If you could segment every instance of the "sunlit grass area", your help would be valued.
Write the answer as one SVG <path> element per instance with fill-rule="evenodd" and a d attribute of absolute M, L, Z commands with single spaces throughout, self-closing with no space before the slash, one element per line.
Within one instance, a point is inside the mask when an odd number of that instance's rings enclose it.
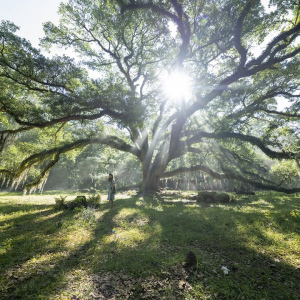
<path fill-rule="evenodd" d="M 228 204 L 203 205 L 186 199 L 187 193 L 167 193 L 151 196 L 137 196 L 130 193 L 118 194 L 113 208 L 109 209 L 107 201 L 103 199 L 99 207 L 93 208 L 58 211 L 53 208 L 57 194 L 31 195 L 26 196 L 10 193 L 0 193 L 0 299 L 113 299 L 186 299 L 299 299 L 300 291 L 300 196 L 275 193 L 260 193 L 254 196 L 240 196 L 235 202 Z M 186 254 L 192 250 L 197 258 L 197 266 L 192 270 L 184 268 Z M 74 198 L 76 194 L 60 193 L 70 199 Z M 226 267 L 229 271 L 227 276 L 221 268 Z"/>

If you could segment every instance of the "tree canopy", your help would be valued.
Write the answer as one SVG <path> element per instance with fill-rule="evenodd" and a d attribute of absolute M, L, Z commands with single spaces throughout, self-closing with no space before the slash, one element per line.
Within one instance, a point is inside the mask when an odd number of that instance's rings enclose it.
<path fill-rule="evenodd" d="M 280 163 L 294 167 L 293 176 L 299 176 L 299 119 L 300 115 L 299 64 L 300 3 L 293 0 L 272 0 L 268 3 L 272 9 L 268 9 L 257 0 L 226 0 L 222 1 L 190 0 L 92 0 L 69 0 L 68 4 L 59 5 L 60 23 L 56 25 L 50 22 L 44 24 L 45 36 L 40 41 L 45 50 L 55 45 L 65 49 L 72 49 L 77 57 L 58 56 L 47 57 L 27 41 L 16 35 L 18 27 L 9 21 L 2 21 L 0 28 L 0 170 L 2 181 L 15 185 L 25 182 L 25 189 L 31 189 L 44 183 L 50 170 L 63 155 L 91 145 L 101 145 L 132 154 L 141 163 L 143 190 L 159 190 L 159 179 L 186 172 L 199 171 L 217 179 L 231 179 L 260 188 L 288 192 L 300 191 L 299 187 L 286 175 L 280 176 Z M 184 73 L 189 79 L 189 93 L 185 93 L 182 83 Z M 168 76 L 171 81 L 172 96 L 165 91 L 165 80 Z M 189 157 L 188 164 L 177 163 L 184 157 Z M 174 73 L 181 77 L 175 84 Z"/>

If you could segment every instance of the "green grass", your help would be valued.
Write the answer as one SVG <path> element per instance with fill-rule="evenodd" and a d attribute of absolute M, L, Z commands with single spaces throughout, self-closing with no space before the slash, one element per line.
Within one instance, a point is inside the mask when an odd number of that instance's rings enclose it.
<path fill-rule="evenodd" d="M 254 196 L 239 197 L 234 204 L 206 206 L 185 200 L 185 194 L 166 194 L 142 197 L 126 194 L 117 194 L 114 208 L 110 209 L 106 200 L 102 200 L 99 208 L 86 211 L 77 209 L 73 211 L 57 211 L 53 209 L 55 193 L 50 194 L 26 196 L 10 193 L 0 193 L 0 299 L 112 299 L 165 299 L 300 299 L 300 198 L 295 195 L 289 196 L 277 193 L 260 193 Z M 198 261 L 197 269 L 189 272 L 182 267 L 187 251 L 194 251 Z M 225 275 L 222 270 L 222 266 L 229 268 L 229 274 Z M 68 195 L 67 200 L 75 198 L 75 193 Z"/>

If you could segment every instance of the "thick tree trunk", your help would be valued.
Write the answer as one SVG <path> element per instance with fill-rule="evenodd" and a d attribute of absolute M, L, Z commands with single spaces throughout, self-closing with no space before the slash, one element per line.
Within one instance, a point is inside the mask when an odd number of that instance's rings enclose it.
<path fill-rule="evenodd" d="M 183 127 L 185 121 L 185 117 L 181 117 L 177 119 L 177 121 L 172 127 L 171 136 L 170 141 L 164 141 L 160 147 L 160 149 L 153 160 L 153 151 L 147 152 L 142 162 L 143 166 L 143 192 L 149 191 L 154 192 L 160 191 L 159 183 L 161 175 L 165 172 L 169 162 L 175 157 L 177 157 L 178 151 L 180 151 L 179 143 L 180 143 L 179 139 L 180 133 Z"/>
<path fill-rule="evenodd" d="M 143 182 L 142 186 L 143 192 L 156 192 L 160 191 L 159 182 L 159 177 L 158 175 L 150 174 L 145 174 L 147 175 L 143 176 Z"/>
<path fill-rule="evenodd" d="M 156 169 L 154 169 L 154 170 L 150 168 L 150 170 L 147 168 L 143 167 L 143 181 L 142 188 L 143 192 L 156 192 L 160 191 L 159 182 L 160 177 L 159 174 L 160 172 Z"/>

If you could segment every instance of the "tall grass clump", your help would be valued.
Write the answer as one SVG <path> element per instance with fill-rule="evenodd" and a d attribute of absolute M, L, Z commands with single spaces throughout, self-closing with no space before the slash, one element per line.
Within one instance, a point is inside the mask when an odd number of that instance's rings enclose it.
<path fill-rule="evenodd" d="M 91 207 L 89 207 L 81 209 L 78 217 L 79 221 L 82 225 L 92 225 L 96 223 L 96 221 L 95 208 Z"/>

